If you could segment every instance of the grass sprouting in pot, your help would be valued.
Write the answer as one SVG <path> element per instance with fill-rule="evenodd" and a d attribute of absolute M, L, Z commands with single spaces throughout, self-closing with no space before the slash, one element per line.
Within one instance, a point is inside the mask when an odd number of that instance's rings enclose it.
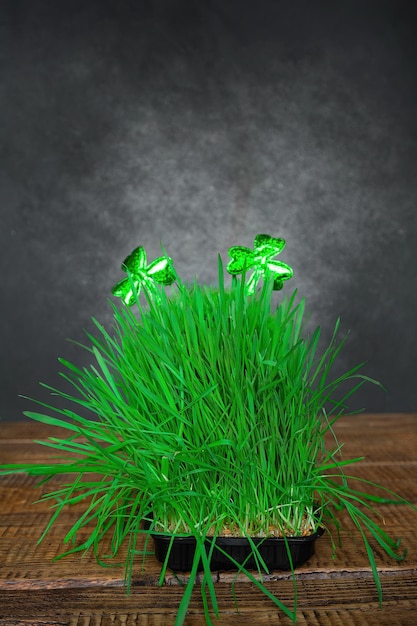
<path fill-rule="evenodd" d="M 382 594 L 372 545 L 376 543 L 394 559 L 402 559 L 398 541 L 390 538 L 379 524 L 375 504 L 405 501 L 385 489 L 376 497 L 373 484 L 366 483 L 364 492 L 358 480 L 345 475 L 346 467 L 362 459 L 343 460 L 340 444 L 333 433 L 333 425 L 347 410 L 348 400 L 368 379 L 359 365 L 334 378 L 332 370 L 346 339 L 339 340 L 339 321 L 328 346 L 319 350 L 320 327 L 309 336 L 305 330 L 305 302 L 294 293 L 275 303 L 275 294 L 292 275 L 291 267 L 273 259 L 285 246 L 284 240 L 258 234 L 252 250 L 242 246 L 231 247 L 227 270 L 232 276 L 231 285 L 225 286 L 222 260 L 218 260 L 218 286 L 185 285 L 177 275 L 171 259 L 165 254 L 148 265 L 144 248 L 138 247 L 121 265 L 128 275 L 112 289 L 124 302 L 113 306 L 114 327 L 108 331 L 95 319 L 96 334 L 88 334 L 84 348 L 91 353 L 92 364 L 84 369 L 61 359 L 63 377 L 72 385 L 73 394 L 45 386 L 66 401 L 66 408 L 40 403 L 43 411 L 26 413 L 31 419 L 71 431 L 69 437 L 52 436 L 42 443 L 56 453 L 66 453 L 58 462 L 2 466 L 4 472 L 22 471 L 42 477 L 42 483 L 62 474 L 62 485 L 41 498 L 50 501 L 53 513 L 41 541 L 65 507 L 84 500 L 85 510 L 63 539 L 71 545 L 65 554 L 93 550 L 100 563 L 116 556 L 124 543 L 128 546 L 125 568 L 128 589 L 137 555 L 150 551 L 149 535 L 194 536 L 196 543 L 195 555 L 175 623 L 183 624 L 200 561 L 203 565 L 201 591 L 206 622 L 211 623 L 210 612 L 220 613 L 210 569 L 212 550 L 207 550 L 207 537 L 247 536 L 259 572 L 246 570 L 244 564 L 232 563 L 294 621 L 296 616 L 296 579 L 292 609 L 273 595 L 261 581 L 266 568 L 254 538 L 309 536 L 323 526 L 331 536 L 340 530 L 339 510 L 344 508 L 360 532 L 381 600 Z M 111 553 L 105 556 L 99 546 L 111 536 Z M 78 538 L 81 529 L 90 533 L 82 542 Z M 168 557 L 160 570 L 163 584 Z M 138 540 L 144 534 L 145 548 Z"/>

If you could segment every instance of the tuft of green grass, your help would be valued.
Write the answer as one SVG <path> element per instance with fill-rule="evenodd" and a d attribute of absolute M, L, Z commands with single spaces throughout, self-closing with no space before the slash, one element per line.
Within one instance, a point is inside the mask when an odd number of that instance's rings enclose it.
<path fill-rule="evenodd" d="M 128 546 L 125 568 L 126 585 L 129 589 L 140 535 L 147 535 L 143 555 L 145 559 L 151 533 L 195 536 L 197 544 L 194 562 L 177 615 L 177 625 L 184 621 L 200 559 L 203 564 L 201 591 L 206 621 L 210 623 L 210 607 L 218 615 L 216 592 L 210 572 L 210 552 L 206 553 L 205 538 L 227 534 L 255 537 L 308 535 L 323 525 L 329 533 L 339 529 L 338 510 L 344 508 L 359 530 L 374 574 L 380 600 L 382 595 L 372 544 L 373 539 L 393 558 L 402 559 L 398 542 L 390 538 L 375 521 L 375 504 L 403 500 L 389 492 L 378 498 L 355 487 L 344 468 L 361 460 L 344 460 L 332 426 L 346 412 L 350 396 L 371 379 L 361 373 L 361 364 L 332 379 L 333 367 L 346 340 L 339 340 L 339 321 L 325 350 L 319 350 L 320 327 L 309 336 L 305 331 L 305 303 L 294 293 L 275 306 L 271 282 L 249 297 L 245 292 L 245 277 L 233 279 L 230 289 L 224 286 L 222 262 L 219 258 L 219 287 L 211 288 L 195 283 L 188 288 L 177 278 L 177 290 L 169 295 L 162 290 L 159 298 L 137 299 L 135 310 L 113 304 L 114 328 L 109 332 L 95 319 L 96 331 L 82 347 L 91 354 L 91 366 L 82 368 L 61 359 L 63 378 L 72 385 L 72 394 L 45 385 L 51 392 L 66 401 L 65 409 L 41 402 L 42 412 L 27 412 L 26 416 L 54 427 L 63 426 L 72 432 L 67 438 L 51 437 L 41 443 L 64 457 L 57 463 L 3 465 L 2 472 L 25 472 L 42 477 L 42 483 L 57 475 L 63 475 L 61 487 L 42 496 L 51 503 L 53 514 L 40 540 L 46 535 L 64 508 L 84 500 L 85 510 L 63 539 L 70 546 L 64 555 L 91 549 L 102 564 L 116 556 L 124 543 Z M 261 583 L 265 567 L 258 553 L 259 577 L 234 561 L 235 565 L 295 622 L 296 608 L 296 586 L 293 609 L 286 606 Z M 103 556 L 99 545 L 111 534 L 111 553 Z M 85 526 L 92 532 L 81 544 L 76 537 Z M 161 568 L 161 585 L 168 562 Z"/>

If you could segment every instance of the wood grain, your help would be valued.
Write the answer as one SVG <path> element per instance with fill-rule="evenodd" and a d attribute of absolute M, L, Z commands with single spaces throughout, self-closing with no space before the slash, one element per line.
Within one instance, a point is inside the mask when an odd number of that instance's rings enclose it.
<path fill-rule="evenodd" d="M 76 555 L 53 561 L 67 547 L 61 541 L 82 510 L 82 504 L 72 507 L 64 513 L 39 545 L 38 540 L 52 513 L 47 503 L 31 504 L 59 483 L 57 478 L 38 488 L 35 479 L 22 473 L 0 476 L 0 626 L 35 625 L 108 626 L 122 625 L 158 626 L 174 624 L 177 608 L 183 593 L 181 582 L 187 579 L 167 572 L 162 586 L 158 585 L 160 566 L 153 556 L 149 557 L 142 572 L 140 558 L 134 571 L 132 593 L 127 597 L 123 583 L 123 569 L 111 560 L 105 569 L 97 564 L 92 554 Z M 331 541 L 326 535 L 318 541 L 315 555 L 297 571 L 298 609 L 298 625 L 415 625 L 417 605 L 417 547 L 416 542 L 417 512 L 403 506 L 384 505 L 378 508 L 389 534 L 402 537 L 402 545 L 409 550 L 406 559 L 398 563 L 391 560 L 376 546 L 377 560 L 385 601 L 380 609 L 371 570 L 359 535 L 342 513 L 341 518 L 347 526 L 341 536 L 342 544 L 333 560 Z M 351 473 L 359 478 L 380 482 L 417 504 L 417 414 L 363 415 L 341 420 L 337 426 L 337 436 L 344 441 L 344 458 L 366 457 Z M 289 620 L 247 579 L 232 572 L 213 572 L 221 615 L 215 624 L 233 626 L 243 624 L 290 624 Z M 27 461 L 39 462 L 48 459 L 51 450 L 34 443 L 33 439 L 46 439 L 51 433 L 47 426 L 30 422 L 0 424 L 0 463 Z M 264 578 L 268 588 L 291 606 L 293 596 L 293 582 L 287 572 L 273 572 Z M 202 626 L 204 619 L 200 591 L 197 583 L 191 602 L 185 626 Z M 231 592 L 233 583 L 240 614 L 236 613 Z M 88 529 L 80 533 L 80 541 L 87 536 Z M 117 561 L 124 562 L 122 553 Z"/>

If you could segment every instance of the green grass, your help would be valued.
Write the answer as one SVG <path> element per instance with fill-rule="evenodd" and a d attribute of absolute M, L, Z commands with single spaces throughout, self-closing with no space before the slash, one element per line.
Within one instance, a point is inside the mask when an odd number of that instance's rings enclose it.
<path fill-rule="evenodd" d="M 64 377 L 74 388 L 71 394 L 45 386 L 66 401 L 66 409 L 40 403 L 43 413 L 28 412 L 29 417 L 52 426 L 66 426 L 72 433 L 68 438 L 52 437 L 42 443 L 56 453 L 71 453 L 60 463 L 3 466 L 3 472 L 24 471 L 47 479 L 65 473 L 61 487 L 42 498 L 51 501 L 53 513 L 42 539 L 65 507 L 85 500 L 85 511 L 63 539 L 70 544 L 67 554 L 91 549 L 102 564 L 117 555 L 123 543 L 129 546 L 125 569 L 128 588 L 138 553 L 137 542 L 139 535 L 153 532 L 195 535 L 197 542 L 195 561 L 177 615 L 177 624 L 183 623 L 201 557 L 204 567 L 201 589 L 206 620 L 210 624 L 209 607 L 219 613 L 204 542 L 207 535 L 238 534 L 245 536 L 297 536 L 314 532 L 321 525 L 339 531 L 338 509 L 344 508 L 359 530 L 373 571 L 381 601 L 382 593 L 371 543 L 375 541 L 392 557 L 399 560 L 398 542 L 388 537 L 375 520 L 375 504 L 402 500 L 388 492 L 379 497 L 365 493 L 345 473 L 345 467 L 361 459 L 343 460 L 340 445 L 333 433 L 333 425 L 347 410 L 348 398 L 370 379 L 361 374 L 361 364 L 332 379 L 333 366 L 345 342 L 338 339 L 339 323 L 327 348 L 319 350 L 320 328 L 310 336 L 304 331 L 305 301 L 297 301 L 296 293 L 275 305 L 272 285 L 266 282 L 258 293 L 247 297 L 244 279 L 233 278 L 231 288 L 224 288 L 222 263 L 219 258 L 219 287 L 211 288 L 195 284 L 189 289 L 178 280 L 178 289 L 169 296 L 164 290 L 157 299 L 150 297 L 133 309 L 113 304 L 114 328 L 109 332 L 94 320 L 97 332 L 89 335 L 85 347 L 91 354 L 92 365 L 83 369 L 61 359 Z M 295 620 L 296 591 L 292 610 L 271 594 L 257 577 L 242 566 L 238 567 L 286 614 Z M 100 545 L 111 534 L 111 553 L 103 556 Z M 76 534 L 87 525 L 92 534 L 80 544 Z M 152 521 L 147 531 L 140 524 L 145 517 Z M 330 434 L 331 447 L 326 446 L 324 435 Z M 161 571 L 162 584 L 166 562 Z"/>

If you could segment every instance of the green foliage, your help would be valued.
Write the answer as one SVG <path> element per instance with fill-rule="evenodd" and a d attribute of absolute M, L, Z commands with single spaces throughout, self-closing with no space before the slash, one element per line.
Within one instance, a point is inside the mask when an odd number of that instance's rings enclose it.
<path fill-rule="evenodd" d="M 65 409 L 43 404 L 44 413 L 26 413 L 30 418 L 54 426 L 65 426 L 73 433 L 67 438 L 51 437 L 42 444 L 59 453 L 70 453 L 57 463 L 4 466 L 3 471 L 24 471 L 48 478 L 66 474 L 62 487 L 45 495 L 55 510 L 43 536 L 47 533 L 64 507 L 85 500 L 85 511 L 64 538 L 72 545 L 67 553 L 93 549 L 98 559 L 116 556 L 122 544 L 127 542 L 126 582 L 129 587 L 139 533 L 193 534 L 197 541 L 195 561 L 176 620 L 179 625 L 185 616 L 200 558 L 204 566 L 201 589 L 206 618 L 209 623 L 209 600 L 216 614 L 218 609 L 204 542 L 207 535 L 237 534 L 245 536 L 296 536 L 314 533 L 320 525 L 338 528 L 337 509 L 343 506 L 359 529 L 378 585 L 378 573 L 368 537 L 374 538 L 389 555 L 398 559 L 397 546 L 369 516 L 374 504 L 387 501 L 354 489 L 343 468 L 361 459 L 344 461 L 331 427 L 345 411 L 349 396 L 370 379 L 360 374 L 360 365 L 333 379 L 331 370 L 345 342 L 337 340 L 339 322 L 328 346 L 319 353 L 320 328 L 309 337 L 304 330 L 304 301 L 297 302 L 295 293 L 274 307 L 271 282 L 256 293 L 247 297 L 244 279 L 234 277 L 230 289 L 224 288 L 222 263 L 219 258 L 219 286 L 215 289 L 195 284 L 189 289 L 178 280 L 178 290 L 169 296 L 162 290 L 158 299 L 138 300 L 136 310 L 114 305 L 114 327 L 110 333 L 96 321 L 97 335 L 89 334 L 86 348 L 91 354 L 93 365 L 82 369 L 62 359 L 63 377 L 73 385 L 73 394 L 47 387 L 68 402 Z M 288 609 L 262 585 L 262 580 L 235 563 L 280 608 L 294 620 L 296 607 Z M 101 555 L 99 542 L 111 532 L 111 555 Z M 77 543 L 77 533 L 86 526 L 92 529 L 87 541 Z M 144 529 L 142 520 L 148 519 L 151 527 Z"/>

